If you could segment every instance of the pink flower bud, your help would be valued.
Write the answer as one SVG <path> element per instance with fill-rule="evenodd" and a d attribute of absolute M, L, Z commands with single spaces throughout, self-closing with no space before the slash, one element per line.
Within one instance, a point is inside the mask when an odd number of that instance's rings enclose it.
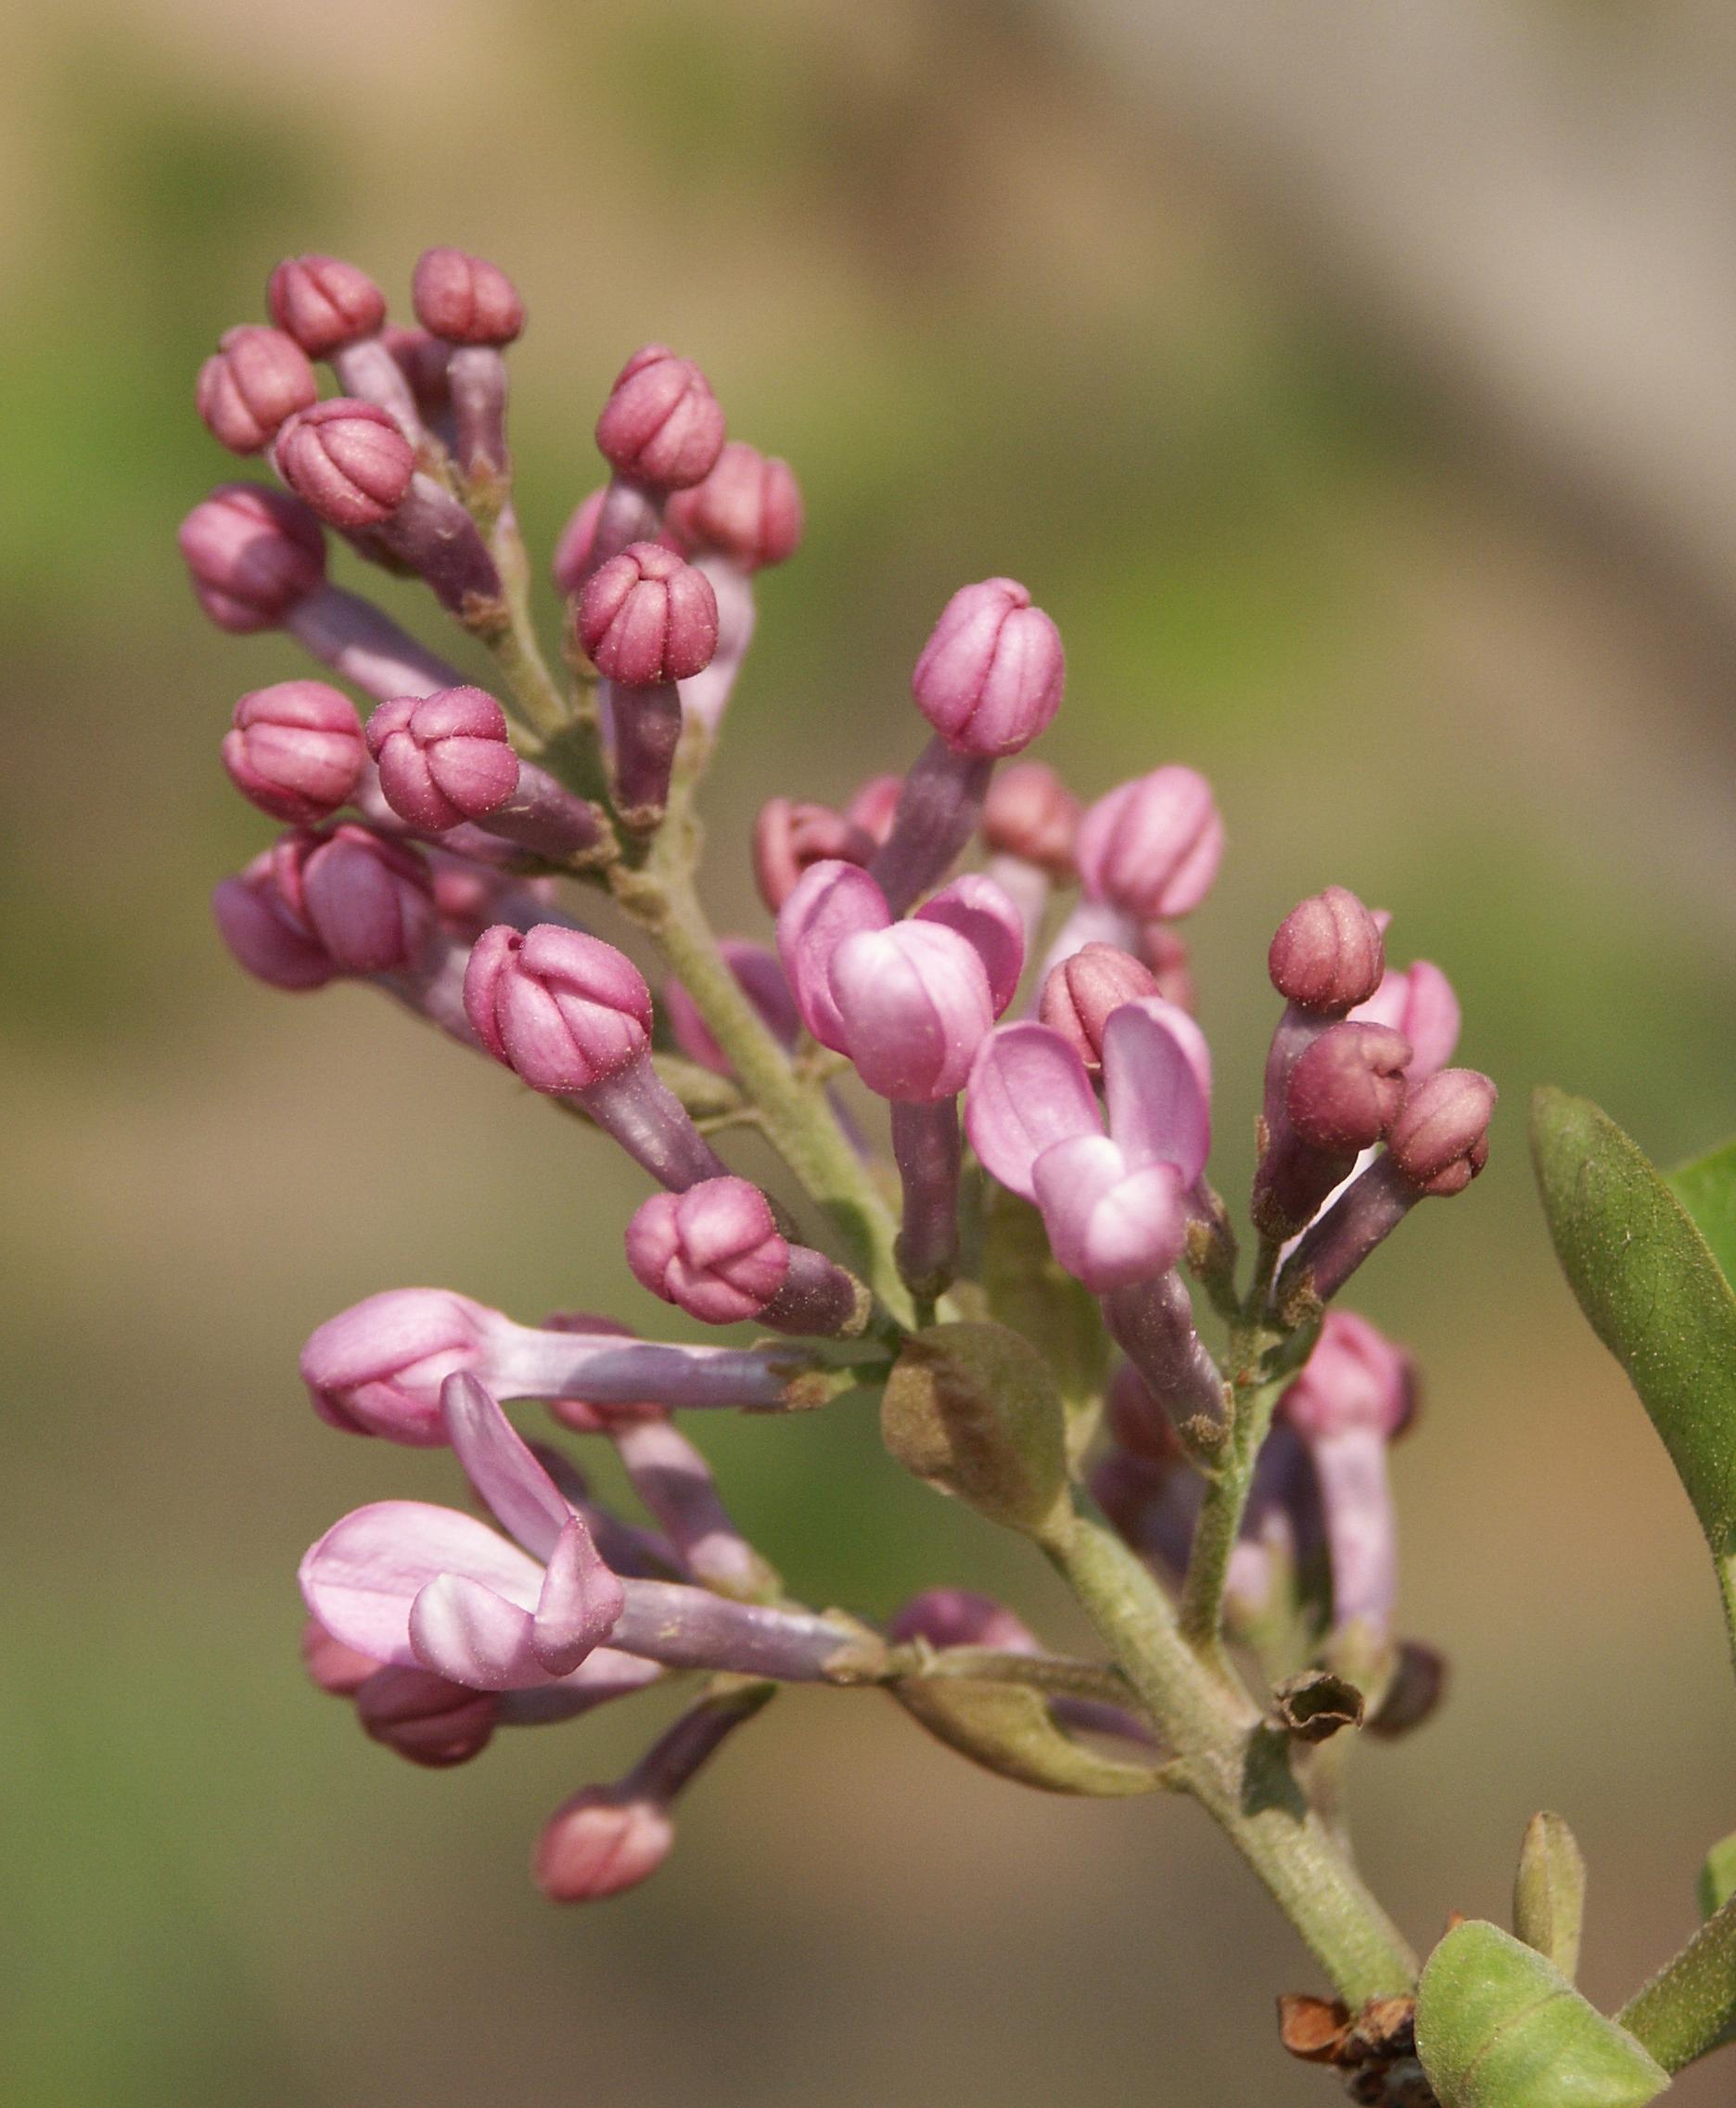
<path fill-rule="evenodd" d="M 305 1623 L 301 1642 L 302 1661 L 308 1676 L 317 1688 L 334 1696 L 350 1697 L 381 1667 L 379 1661 L 335 1639 L 317 1620 L 310 1617 Z"/>
<path fill-rule="evenodd" d="M 1039 866 L 1058 881 L 1072 877 L 1074 871 L 1074 846 L 1081 812 L 1080 805 L 1053 769 L 1041 762 L 1023 762 L 997 773 L 986 797 L 981 824 L 982 837 L 990 851 Z"/>
<path fill-rule="evenodd" d="M 413 965 L 422 952 L 435 921 L 432 886 L 426 862 L 413 850 L 353 823 L 342 823 L 328 833 L 304 832 L 283 837 L 271 852 L 274 880 L 286 906 L 343 970 L 357 974 L 390 973 Z"/>
<path fill-rule="evenodd" d="M 474 686 L 456 686 L 421 697 L 404 696 L 383 703 L 371 716 L 366 730 L 366 746 L 378 766 L 381 789 L 394 812 L 415 827 L 437 833 L 495 811 L 512 794 L 519 781 L 519 761 L 511 748 L 504 714 L 494 697 Z"/>
<path fill-rule="evenodd" d="M 1351 1155 L 1374 1145 L 1397 1119 L 1405 1099 L 1405 1071 L 1413 1052 L 1403 1035 L 1384 1026 L 1345 1022 L 1334 1026 L 1311 1041 L 1296 1063 L 1287 1081 L 1285 1104 L 1290 1124 L 1299 1140 L 1311 1149 Z"/>
<path fill-rule="evenodd" d="M 1206 779 L 1192 769 L 1171 764 L 1116 788 L 1089 807 L 1079 824 L 1075 851 L 1086 894 L 1141 920 L 1179 916 L 1197 908 L 1210 888 L 1221 860 L 1224 837 L 1222 822 Z"/>
<path fill-rule="evenodd" d="M 820 862 L 839 861 L 864 867 L 874 854 L 875 839 L 862 826 L 824 805 L 774 798 L 761 807 L 755 822 L 752 842 L 754 870 L 760 896 L 770 912 L 776 914 L 808 868 Z"/>
<path fill-rule="evenodd" d="M 375 526 L 389 518 L 408 496 L 415 469 L 415 452 L 388 412 L 371 403 L 342 396 L 319 402 L 292 420 L 280 435 L 274 454 L 287 483 L 329 525 L 347 530 Z"/>
<path fill-rule="evenodd" d="M 1374 995 L 1385 971 L 1384 946 L 1379 923 L 1354 894 L 1342 887 L 1333 886 L 1297 904 L 1279 927 L 1269 951 L 1269 969 L 1274 988 L 1298 1008 L 1320 1015 L 1341 1016 Z"/>
<path fill-rule="evenodd" d="M 475 1758 L 490 1742 L 500 1713 L 500 1698 L 494 1692 L 472 1690 L 419 1667 L 389 1666 L 382 1668 L 355 1693 L 358 1717 L 365 1733 L 408 1760 L 428 1768 L 449 1768 Z"/>
<path fill-rule="evenodd" d="M 1011 1610 L 986 1595 L 957 1588 L 938 1588 L 923 1591 L 904 1603 L 887 1625 L 888 1637 L 900 1644 L 920 1638 L 938 1649 L 958 1646 L 984 1647 L 1004 1652 L 1029 1653 L 1040 1651 L 1035 1636 Z"/>
<path fill-rule="evenodd" d="M 659 544 L 641 541 L 603 565 L 585 585 L 579 607 L 578 630 L 583 647 L 605 677 L 631 688 L 689 679 L 708 664 L 717 645 L 718 614 L 715 592 L 702 573 Z"/>
<path fill-rule="evenodd" d="M 1159 993 L 1155 977 L 1134 957 L 1112 945 L 1093 940 L 1054 967 L 1044 983 L 1040 1001 L 1040 1021 L 1060 1034 L 1078 1052 L 1089 1070 L 1101 1067 L 1104 1028 L 1111 1013 L 1125 1003 Z"/>
<path fill-rule="evenodd" d="M 598 939 L 554 925 L 540 925 L 524 934 L 502 925 L 485 933 L 472 951 L 465 985 L 466 1014 L 483 1046 L 534 1089 L 551 1092 L 578 1092 L 627 1069 L 648 1055 L 652 1017 L 651 996 L 643 977 L 623 953 Z"/>
<path fill-rule="evenodd" d="M 799 543 L 803 525 L 802 499 L 793 472 L 784 460 L 764 455 L 744 441 L 726 443 L 709 475 L 698 484 L 673 492 L 664 511 L 670 530 L 688 548 L 716 551 L 748 571 L 786 561 Z"/>
<path fill-rule="evenodd" d="M 436 247 L 424 252 L 415 265 L 412 284 L 413 303 L 419 321 L 434 336 L 453 344 L 503 346 L 515 340 L 522 331 L 525 320 L 523 303 L 510 279 L 494 264 L 456 249 Z"/>
<path fill-rule="evenodd" d="M 636 1279 L 649 1291 L 704 1322 L 724 1324 L 757 1318 L 782 1290 L 790 1270 L 790 1249 L 778 1231 L 765 1195 L 743 1179 L 727 1177 L 706 1180 L 679 1194 L 652 1195 L 632 1216 L 626 1235 L 627 1260 Z"/>
<path fill-rule="evenodd" d="M 1499 1093 L 1488 1077 L 1468 1069 L 1444 1069 L 1420 1082 L 1410 1094 L 1387 1139 L 1393 1167 L 1409 1185 L 1425 1195 L 1449 1195 L 1461 1192 L 1484 1169 L 1488 1154 L 1488 1129 Z"/>
<path fill-rule="evenodd" d="M 928 1103 L 953 1096 L 964 1087 L 976 1054 L 994 1024 L 995 1010 L 985 963 L 972 943 L 956 930 L 934 922 L 913 920 L 846 937 L 831 953 L 825 975 L 849 1055 L 867 1088 L 890 1100 Z"/>
<path fill-rule="evenodd" d="M 638 1884 L 660 1868 L 674 1845 L 674 1825 L 666 1807 L 659 1801 L 619 1787 L 588 1787 L 562 1805 L 545 1824 L 534 1851 L 532 1872 L 537 1886 L 557 1903 L 602 1900 Z"/>
<path fill-rule="evenodd" d="M 224 333 L 218 351 L 201 366 L 197 388 L 198 413 L 221 443 L 237 454 L 261 452 L 288 417 L 309 407 L 317 400 L 317 384 L 307 357 L 292 339 L 279 331 L 256 326 L 241 326 Z"/>
<path fill-rule="evenodd" d="M 308 1338 L 299 1366 L 317 1412 L 335 1427 L 416 1446 L 439 1446 L 448 1439 L 440 1407 L 440 1387 L 449 1374 L 477 1367 L 491 1313 L 468 1298 L 441 1289 L 402 1289 L 377 1294 L 321 1324 Z"/>
<path fill-rule="evenodd" d="M 844 818 L 865 832 L 875 846 L 883 846 L 890 836 L 904 786 L 904 777 L 892 773 L 882 773 L 868 779 L 852 796 L 844 808 Z"/>
<path fill-rule="evenodd" d="M 329 684 L 311 680 L 293 680 L 244 695 L 236 705 L 232 730 L 223 738 L 222 760 L 232 780 L 246 798 L 273 817 L 302 826 L 315 825 L 353 796 L 364 773 L 366 755 L 360 722 L 350 699 Z"/>
<path fill-rule="evenodd" d="M 358 267 L 336 258 L 312 255 L 286 260 L 273 272 L 268 287 L 268 301 L 276 326 L 293 339 L 310 358 L 322 358 L 381 329 L 387 306 L 378 287 Z"/>
<path fill-rule="evenodd" d="M 1354 1431 L 1371 1431 L 1388 1441 L 1408 1429 L 1417 1411 L 1418 1386 L 1413 1358 L 1358 1314 L 1334 1308 L 1326 1313 L 1318 1340 L 1303 1370 L 1281 1397 L 1279 1412 L 1308 1442 L 1325 1440 Z"/>
<path fill-rule="evenodd" d="M 287 991 L 301 992 L 326 986 L 340 970 L 321 942 L 286 905 L 275 882 L 273 851 L 265 851 L 239 874 L 220 883 L 212 894 L 212 914 L 223 940 L 241 967 L 267 984 Z"/>
<path fill-rule="evenodd" d="M 638 351 L 619 373 L 595 428 L 597 447 L 618 474 L 628 480 L 661 491 L 698 485 L 715 467 L 724 443 L 724 416 L 700 368 L 657 344 Z"/>
<path fill-rule="evenodd" d="M 297 497 L 263 486 L 242 482 L 221 486 L 188 513 L 178 532 L 178 543 L 201 607 L 214 624 L 236 634 L 278 628 L 292 609 L 325 582 L 325 534 L 317 518 Z"/>
<path fill-rule="evenodd" d="M 1020 751 L 1042 732 L 1056 713 L 1064 685 L 1065 656 L 1059 633 L 1050 618 L 1032 605 L 1028 592 L 1015 581 L 998 577 L 962 589 L 949 601 L 915 665 L 912 679 L 913 695 L 924 715 L 955 751 L 984 757 L 1004 757 Z"/>

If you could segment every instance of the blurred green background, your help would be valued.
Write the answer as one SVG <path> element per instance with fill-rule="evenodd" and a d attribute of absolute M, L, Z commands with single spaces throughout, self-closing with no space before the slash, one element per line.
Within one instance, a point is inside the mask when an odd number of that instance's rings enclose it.
<path fill-rule="evenodd" d="M 791 1695 L 737 1744 L 688 1806 L 675 1863 L 625 1900 L 563 1914 L 528 1884 L 530 1840 L 556 1800 L 631 1762 L 645 1712 L 501 1738 L 479 1764 L 442 1776 L 396 1763 L 300 1677 L 294 1561 L 332 1516 L 366 1498 L 450 1489 L 441 1459 L 333 1437 L 306 1410 L 294 1355 L 316 1321 L 382 1285 L 443 1282 L 526 1316 L 577 1304 L 657 1321 L 619 1256 L 637 1177 L 504 1080 L 352 989 L 292 1000 L 245 982 L 215 943 L 205 896 L 270 830 L 227 789 L 215 747 L 236 693 L 300 670 L 282 639 L 223 640 L 197 615 L 172 544 L 180 514 L 230 466 L 191 413 L 195 365 L 292 249 L 355 256 L 401 304 L 419 249 L 450 240 L 500 259 L 533 317 L 514 364 L 521 514 L 540 552 L 598 473 L 589 427 L 621 358 L 659 337 L 704 363 L 739 434 L 793 459 L 810 504 L 807 547 L 763 585 L 761 630 L 708 793 L 719 916 L 760 935 L 744 830 L 773 789 L 831 798 L 916 751 L 906 671 L 949 591 L 995 570 L 1027 579 L 1068 641 L 1069 697 L 1043 751 L 1087 793 L 1170 759 L 1212 774 L 1232 837 L 1223 879 L 1192 930 L 1218 1063 L 1223 1187 L 1244 1191 L 1270 995 L 1263 945 L 1294 898 L 1339 879 L 1394 911 L 1394 952 L 1442 962 L 1466 1002 L 1464 1051 L 1504 1092 L 1487 1177 L 1370 1265 L 1357 1301 L 1422 1353 L 1430 1410 L 1399 1457 L 1407 1626 L 1452 1655 L 1451 1701 L 1429 1732 L 1357 1762 L 1358 1830 L 1370 1875 L 1420 1943 L 1455 1909 L 1502 1918 L 1522 1824 L 1541 1805 L 1570 1816 L 1593 1869 L 1585 1985 L 1613 2001 L 1686 1936 L 1700 1855 L 1736 1822 L 1729 1677 L 1705 1562 L 1661 1451 L 1554 1274 L 1525 1158 L 1524 1102 L 1538 1079 L 1593 1093 L 1665 1162 L 1736 1127 L 1729 697 L 1736 620 L 1691 509 L 1605 471 L 1391 285 L 1281 128 L 1249 153 L 1250 105 L 1164 49 L 1165 9 L 895 0 L 873 11 L 798 0 L 595 6 L 75 4 L 13 19 L 0 160 L 5 500 L 4 1063 L 11 1168 L 0 1213 L 10 1380 L 0 1502 L 0 2098 L 21 2108 L 457 2108 L 1095 2103 L 1335 2098 L 1276 2050 L 1270 2000 L 1315 1973 L 1205 1821 L 1184 1805 L 1053 1803 L 967 1770 L 872 1695 Z M 706 1427 L 733 1503 L 802 1592 L 875 1615 L 939 1580 L 999 1588 L 1059 1640 L 1078 1633 L 1032 1564 L 894 1472 L 860 1411 Z M 1711 74 L 1648 65 L 1690 9 L 1509 7 L 1546 80 L 1638 103 L 1661 133 L 1715 113 Z M 1566 326 L 1579 252 L 1508 288 L 1515 336 L 1564 402 L 1608 342 Z M 1402 109 L 1385 109 L 1390 187 L 1372 160 L 1359 201 L 1427 192 Z M 1427 157 L 1436 56 L 1414 62 L 1415 152 Z M 1684 406 L 1640 364 L 1631 416 Z M 1716 2066 L 1679 2084 L 1684 2104 L 1730 2097 Z"/>

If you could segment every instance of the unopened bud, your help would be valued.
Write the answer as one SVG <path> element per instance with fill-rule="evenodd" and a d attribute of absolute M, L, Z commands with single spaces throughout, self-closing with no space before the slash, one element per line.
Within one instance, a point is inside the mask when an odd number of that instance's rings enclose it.
<path fill-rule="evenodd" d="M 305 827 L 318 824 L 354 795 L 365 769 L 366 750 L 354 705 L 339 691 L 317 680 L 293 680 L 244 695 L 236 705 L 232 727 L 221 745 L 223 764 L 235 785 L 252 803 L 276 819 Z"/>
<path fill-rule="evenodd" d="M 377 525 L 397 510 L 408 494 L 415 471 L 415 453 L 389 413 L 369 402 L 339 396 L 316 404 L 288 423 L 276 443 L 275 459 L 287 483 L 323 518 L 335 527 L 349 530 Z"/>
<path fill-rule="evenodd" d="M 1342 887 L 1334 886 L 1302 901 L 1284 918 L 1269 950 L 1269 972 L 1277 991 L 1299 1008 L 1320 1015 L 1341 1016 L 1373 995 L 1380 983 L 1385 965 L 1383 939 L 1376 919 L 1356 896 Z"/>
<path fill-rule="evenodd" d="M 1450 1195 L 1461 1192 L 1483 1169 L 1488 1155 L 1488 1129 L 1499 1092 L 1488 1077 L 1470 1069 L 1444 1069 L 1421 1082 L 1409 1097 L 1387 1140 L 1394 1168 L 1410 1186 L 1428 1195 Z"/>
<path fill-rule="evenodd" d="M 241 326 L 223 333 L 219 349 L 201 367 L 197 387 L 197 407 L 200 416 L 218 441 L 238 454 L 260 453 L 288 417 L 311 406 L 317 398 L 317 384 L 308 358 L 291 338 L 277 330 L 256 326 Z"/>
<path fill-rule="evenodd" d="M 322 358 L 379 330 L 385 321 L 386 301 L 377 284 L 356 266 L 330 256 L 310 255 L 284 261 L 273 273 L 268 288 L 268 300 L 274 321 L 312 358 Z"/>
<path fill-rule="evenodd" d="M 422 253 L 413 274 L 412 297 L 417 318 L 431 335 L 452 344 L 499 347 L 514 341 L 524 328 L 524 305 L 510 279 L 495 264 L 454 248 L 433 248 Z"/>
<path fill-rule="evenodd" d="M 874 854 L 875 841 L 863 828 L 824 805 L 774 797 L 760 808 L 754 825 L 752 850 L 755 875 L 761 899 L 773 915 L 781 909 L 806 870 L 819 862 L 838 861 L 865 867 Z"/>
<path fill-rule="evenodd" d="M 1405 1099 L 1405 1069 L 1411 1057 L 1410 1044 L 1399 1032 L 1384 1027 L 1346 1022 L 1334 1026 L 1307 1046 L 1292 1069 L 1286 1087 L 1286 1110 L 1295 1133 L 1308 1147 L 1327 1153 L 1353 1154 L 1374 1145 L 1397 1119 Z"/>
<path fill-rule="evenodd" d="M 715 467 L 724 444 L 724 416 L 700 368 L 659 345 L 650 345 L 634 354 L 619 375 L 596 426 L 596 445 L 620 478 L 657 490 L 673 490 L 699 484 Z"/>
<path fill-rule="evenodd" d="M 799 543 L 804 520 L 799 490 L 788 464 L 739 441 L 726 443 L 710 473 L 699 484 L 673 492 L 664 510 L 670 531 L 690 549 L 714 551 L 750 571 L 786 561 Z"/>
<path fill-rule="evenodd" d="M 718 611 L 715 592 L 703 573 L 657 543 L 641 541 L 603 565 L 585 584 L 579 609 L 578 629 L 582 646 L 605 677 L 627 687 L 644 688 L 690 678 L 708 664 L 718 643 Z"/>
<path fill-rule="evenodd" d="M 537 1842 L 532 1865 L 533 1879 L 545 1895 L 556 1902 L 596 1901 L 617 1895 L 645 1881 L 661 1866 L 674 1845 L 674 1823 L 662 1802 L 624 1786 L 587 1788 L 568 1800 L 548 1820 Z"/>
<path fill-rule="evenodd" d="M 1158 993 L 1156 979 L 1136 958 L 1110 944 L 1092 941 L 1057 965 L 1043 985 L 1040 1005 L 1040 1022 L 1059 1033 L 1080 1055 L 1089 1070 L 1101 1068 L 1104 1028 L 1110 1015 L 1124 1003 Z"/>

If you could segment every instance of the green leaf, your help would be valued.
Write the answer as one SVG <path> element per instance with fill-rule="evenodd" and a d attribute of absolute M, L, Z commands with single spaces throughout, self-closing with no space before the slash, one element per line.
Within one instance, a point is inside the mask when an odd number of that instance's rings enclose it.
<path fill-rule="evenodd" d="M 1450 1931 L 1432 1954 L 1421 1977 L 1416 2017 L 1417 2051 L 1442 2108 L 1640 2108 L 1667 2088 L 1669 2076 L 1633 2036 L 1592 2007 L 1545 1957 L 1489 1923 L 1470 1920 Z"/>
<path fill-rule="evenodd" d="M 1160 1768 L 1116 1761 L 1076 1744 L 1058 1728 L 1041 1693 L 1031 1687 L 954 1678 L 916 1676 L 890 1687 L 898 1702 L 940 1742 L 996 1774 L 1044 1791 L 1097 1797 L 1120 1797 L 1154 1792 L 1168 1783 Z"/>
<path fill-rule="evenodd" d="M 1622 2024 L 1667 2069 L 1674 2072 L 1736 2038 L 1736 1898 L 1726 1902 L 1702 1927 L 1679 1955 L 1632 1999 L 1618 2016 Z"/>
<path fill-rule="evenodd" d="M 1712 1846 L 1703 1865 L 1697 1885 L 1697 1897 L 1703 1920 L 1712 1918 L 1736 1892 L 1736 1833 Z"/>
<path fill-rule="evenodd" d="M 1736 1297 L 1691 1216 L 1634 1143 L 1591 1103 L 1545 1088 L 1533 1098 L 1532 1146 L 1544 1205 L 1560 1262 L 1592 1327 L 1623 1365 L 1675 1463 L 1717 1561 L 1732 1644 L 1736 1649 Z"/>
<path fill-rule="evenodd" d="M 1736 1142 L 1735 1138 L 1719 1148 L 1668 1173 L 1666 1182 L 1694 1221 L 1728 1282 L 1736 1286 Z"/>
<path fill-rule="evenodd" d="M 1513 1905 L 1514 1931 L 1523 1942 L 1551 1961 L 1570 1984 L 1576 1977 L 1579 1954 L 1586 1880 L 1585 1861 L 1565 1819 L 1550 1811 L 1538 1811 L 1527 1824 L 1515 1879 Z"/>

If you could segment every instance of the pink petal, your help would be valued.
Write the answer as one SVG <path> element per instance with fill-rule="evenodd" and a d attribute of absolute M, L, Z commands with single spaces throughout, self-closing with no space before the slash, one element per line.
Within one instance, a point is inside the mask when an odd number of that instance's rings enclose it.
<path fill-rule="evenodd" d="M 1099 1296 L 1167 1272 L 1179 1258 L 1186 1230 L 1181 1182 L 1171 1165 L 1130 1166 L 1120 1149 L 1106 1138 L 1092 1135 L 1062 1143 L 1040 1156 L 1033 1174 L 1036 1193 L 1056 1260 Z"/>
<path fill-rule="evenodd" d="M 1188 1014 L 1160 997 L 1147 997 L 1121 1006 L 1110 1015 L 1104 1031 L 1104 1067 L 1109 1130 L 1133 1166 L 1161 1161 L 1175 1165 L 1190 1186 L 1205 1168 L 1210 1145 L 1210 1055 L 1202 1031 Z"/>
<path fill-rule="evenodd" d="M 917 919 L 934 921 L 955 930 L 969 941 L 981 958 L 989 980 L 995 1016 L 1002 1015 L 1015 995 L 1024 963 L 1025 929 L 1019 911 L 1000 884 L 978 873 L 960 876 L 916 911 Z"/>
<path fill-rule="evenodd" d="M 440 1389 L 441 1411 L 451 1445 L 470 1481 L 498 1522 L 537 1559 L 548 1559 L 574 1511 L 512 1425 L 492 1395 L 473 1376 L 460 1372 L 448 1378 Z"/>
<path fill-rule="evenodd" d="M 821 1043 L 837 1052 L 846 1051 L 844 1027 L 830 992 L 829 967 L 834 951 L 850 935 L 887 928 L 892 919 L 879 887 L 860 866 L 831 859 L 813 864 L 802 875 L 777 915 L 778 951 L 804 1025 Z"/>
<path fill-rule="evenodd" d="M 623 1584 L 602 1559 L 582 1519 L 573 1514 L 563 1529 L 550 1559 L 530 1636 L 530 1644 L 542 1667 L 555 1677 L 569 1674 L 609 1635 L 626 1601 Z"/>
<path fill-rule="evenodd" d="M 533 1615 L 479 1581 L 449 1573 L 434 1579 L 417 1594 L 410 1613 L 409 1632 L 418 1664 L 467 1688 L 493 1691 L 536 1687 L 551 1680 L 532 1648 Z"/>
<path fill-rule="evenodd" d="M 887 1099 L 924 1103 L 955 1095 L 964 1087 L 977 1051 L 994 1024 L 987 974 L 976 949 L 956 931 L 938 924 L 906 921 L 882 930 L 859 933 L 845 939 L 832 954 L 829 975 L 833 999 L 846 1035 L 846 1049 L 867 1087 Z"/>
<path fill-rule="evenodd" d="M 529 1610 L 537 1602 L 543 1579 L 542 1566 L 475 1517 L 429 1503 L 392 1501 L 365 1506 L 342 1518 L 306 1553 L 300 1570 L 300 1583 L 310 1612 L 331 1636 L 384 1664 L 420 1666 L 410 1638 L 410 1607 L 426 1586 L 443 1574 L 457 1574 L 481 1582 Z"/>
<path fill-rule="evenodd" d="M 1056 1143 L 1072 1138 L 1103 1133 L 1101 1118 L 1089 1078 L 1079 1056 L 1059 1034 L 1037 1023 L 1020 1023 L 998 1028 L 979 1051 L 968 1085 L 966 1125 L 971 1143 L 982 1163 L 1000 1182 L 1030 1200 L 1035 1197 L 1032 1175 L 1037 1157 Z"/>

